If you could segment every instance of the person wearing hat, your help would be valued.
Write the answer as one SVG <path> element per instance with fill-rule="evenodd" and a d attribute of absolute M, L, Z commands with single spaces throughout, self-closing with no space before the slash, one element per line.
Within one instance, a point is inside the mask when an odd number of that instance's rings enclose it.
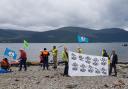
<path fill-rule="evenodd" d="M 1 67 L 2 69 L 9 70 L 10 69 L 10 65 L 7 58 L 3 58 L 5 59 L 2 59 L 1 63 Z"/>
<path fill-rule="evenodd" d="M 20 67 L 19 65 L 19 71 L 23 70 L 22 69 L 23 64 L 24 65 L 24 69 L 26 72 L 27 68 L 26 63 L 27 59 L 27 55 L 24 49 L 20 49 L 19 52 L 20 52 L 19 63 Z"/>

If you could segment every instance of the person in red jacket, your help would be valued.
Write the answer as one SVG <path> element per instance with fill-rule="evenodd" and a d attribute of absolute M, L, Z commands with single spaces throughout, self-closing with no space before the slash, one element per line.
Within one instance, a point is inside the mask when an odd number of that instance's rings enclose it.
<path fill-rule="evenodd" d="M 23 64 L 24 65 L 24 69 L 26 72 L 27 68 L 26 63 L 27 57 L 26 53 L 24 49 L 21 49 L 19 50 L 20 54 L 19 61 L 20 59 L 19 63 L 20 67 L 19 65 L 19 71 L 23 70 L 22 69 Z"/>

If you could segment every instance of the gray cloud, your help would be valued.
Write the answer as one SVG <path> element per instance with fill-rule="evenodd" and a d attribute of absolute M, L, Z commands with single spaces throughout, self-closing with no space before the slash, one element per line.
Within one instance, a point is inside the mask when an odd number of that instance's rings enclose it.
<path fill-rule="evenodd" d="M 79 26 L 83 27 L 99 29 L 104 28 L 118 27 L 126 29 L 128 29 L 128 14 L 127 10 L 128 6 L 128 1 L 126 0 L 80 0 L 1 0 L 0 3 L 0 28 L 7 28 L 24 30 L 43 31 L 50 30 L 61 27 L 66 26 Z"/>

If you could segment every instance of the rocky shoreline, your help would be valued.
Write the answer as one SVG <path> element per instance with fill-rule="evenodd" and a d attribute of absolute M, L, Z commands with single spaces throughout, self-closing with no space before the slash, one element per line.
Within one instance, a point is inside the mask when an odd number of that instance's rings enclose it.
<path fill-rule="evenodd" d="M 117 69 L 118 73 L 117 77 L 111 76 L 104 76 L 86 77 L 67 77 L 63 76 L 63 71 L 64 67 L 63 65 L 59 65 L 57 70 L 52 69 L 51 65 L 50 68 L 50 70 L 43 70 L 38 66 L 30 66 L 26 72 L 25 71 L 21 71 L 19 72 L 17 67 L 12 67 L 13 72 L 12 73 L 4 74 L 0 74 L 0 89 L 128 89 L 128 64 L 118 64 Z"/>

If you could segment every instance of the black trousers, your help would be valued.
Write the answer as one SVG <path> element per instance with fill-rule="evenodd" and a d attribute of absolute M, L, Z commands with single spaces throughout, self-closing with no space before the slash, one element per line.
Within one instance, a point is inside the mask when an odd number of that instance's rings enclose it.
<path fill-rule="evenodd" d="M 46 66 L 47 70 L 48 70 L 49 65 L 48 64 L 48 60 L 44 60 L 43 67 L 44 71 Z"/>
<path fill-rule="evenodd" d="M 27 60 L 24 59 L 20 60 L 19 72 L 20 71 L 22 70 L 22 66 L 24 65 L 24 70 L 26 71 L 27 70 L 26 61 Z"/>
<path fill-rule="evenodd" d="M 110 74 L 111 76 L 112 70 L 113 68 L 116 76 L 117 76 L 117 73 L 116 64 L 110 64 L 109 76 Z"/>
<path fill-rule="evenodd" d="M 69 70 L 68 62 L 63 62 L 65 63 L 64 74 L 64 75 L 68 75 L 68 68 Z"/>

